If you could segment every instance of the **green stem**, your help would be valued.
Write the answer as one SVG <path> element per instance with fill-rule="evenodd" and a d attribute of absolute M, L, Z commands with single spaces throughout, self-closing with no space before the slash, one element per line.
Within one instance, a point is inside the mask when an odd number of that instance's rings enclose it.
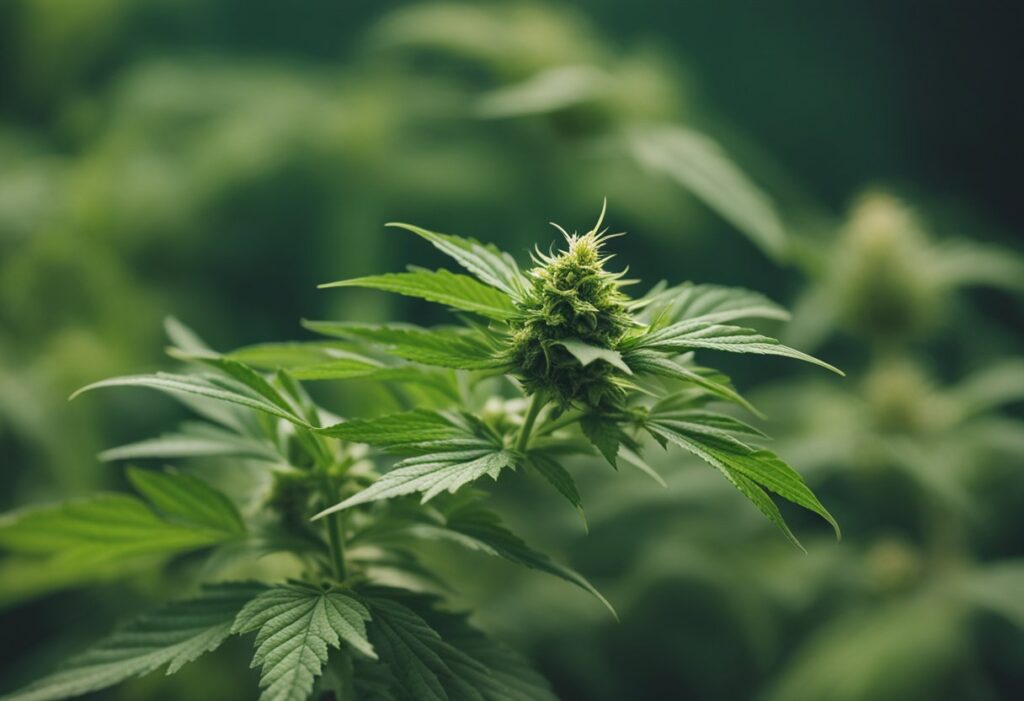
<path fill-rule="evenodd" d="M 346 565 L 343 534 L 342 513 L 336 512 L 328 515 L 325 519 L 334 575 L 337 580 L 342 581 L 346 578 Z M 332 503 L 338 503 L 339 495 L 335 482 L 330 475 L 325 475 L 324 478 L 327 495 Z"/>
<path fill-rule="evenodd" d="M 538 435 L 547 435 L 555 431 L 578 421 L 582 417 L 582 412 L 576 411 L 569 411 L 564 413 L 559 417 L 542 425 L 537 432 Z"/>
<path fill-rule="evenodd" d="M 525 452 L 528 446 L 534 424 L 541 410 L 546 403 L 546 398 L 542 392 L 538 392 L 533 395 L 530 405 L 519 434 L 515 449 L 520 452 Z"/>

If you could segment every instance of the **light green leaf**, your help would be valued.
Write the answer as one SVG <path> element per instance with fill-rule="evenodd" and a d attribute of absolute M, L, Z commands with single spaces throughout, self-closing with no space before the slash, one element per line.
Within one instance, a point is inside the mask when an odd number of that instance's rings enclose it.
<path fill-rule="evenodd" d="M 754 318 L 788 320 L 790 315 L 786 310 L 759 293 L 744 289 L 686 282 L 676 286 L 665 288 L 657 288 L 632 303 L 631 308 L 641 311 L 641 318 L 649 322 L 657 321 L 661 325 L 687 320 L 717 323 Z"/>
<path fill-rule="evenodd" d="M 186 423 L 178 434 L 169 434 L 106 450 L 99 454 L 99 458 L 104 461 L 127 460 L 149 458 L 186 458 L 230 455 L 275 461 L 280 457 L 274 450 L 272 446 L 264 442 L 204 423 Z"/>
<path fill-rule="evenodd" d="M 620 446 L 619 450 L 619 454 L 627 463 L 632 465 L 648 476 L 662 487 L 667 488 L 667 484 L 661 476 L 636 452 L 625 446 Z"/>
<path fill-rule="evenodd" d="M 320 433 L 347 441 L 400 449 L 404 446 L 470 437 L 474 437 L 466 425 L 460 423 L 454 416 L 426 410 L 413 410 L 370 419 L 353 419 L 321 429 Z"/>
<path fill-rule="evenodd" d="M 311 586 L 294 584 L 277 586 L 262 593 L 245 605 L 235 621 L 232 632 L 237 633 L 257 632 L 253 665 L 262 665 L 261 685 L 264 689 L 260 701 L 305 701 L 312 690 L 314 682 L 327 659 L 329 647 L 341 648 L 342 642 L 366 656 L 376 658 L 376 653 L 367 638 L 366 623 L 371 619 L 368 609 L 353 597 L 336 590 L 322 590 Z"/>
<path fill-rule="evenodd" d="M 224 355 L 228 358 L 262 370 L 273 371 L 281 368 L 290 370 L 295 368 L 321 364 L 336 360 L 349 359 L 371 365 L 380 364 L 347 348 L 341 342 L 333 341 L 265 343 L 241 347 Z"/>
<path fill-rule="evenodd" d="M 420 270 L 404 273 L 387 274 L 363 277 L 320 285 L 321 288 L 342 287 L 361 287 L 383 290 L 428 300 L 497 320 L 506 320 L 516 314 L 516 309 L 507 295 L 491 286 L 482 284 L 470 277 L 441 269 L 436 271 Z"/>
<path fill-rule="evenodd" d="M 96 382 L 76 391 L 70 398 L 74 399 L 85 392 L 101 388 L 125 386 L 146 387 L 174 394 L 182 393 L 195 395 L 242 406 L 281 418 L 298 425 L 309 426 L 292 411 L 253 392 L 243 384 L 224 377 L 208 375 L 180 375 L 162 372 L 150 375 L 124 376 Z"/>
<path fill-rule="evenodd" d="M 621 370 L 628 375 L 632 374 L 630 367 L 626 364 L 618 351 L 589 344 L 577 338 L 568 338 L 557 341 L 554 345 L 561 345 L 567 350 L 585 367 L 598 359 L 608 363 Z"/>
<path fill-rule="evenodd" d="M 182 360 L 200 363 L 214 368 L 238 382 L 256 395 L 274 405 L 283 412 L 298 414 L 295 405 L 287 400 L 270 382 L 259 373 L 243 363 L 214 353 L 200 354 L 187 353 L 173 349 L 170 354 Z"/>
<path fill-rule="evenodd" d="M 506 363 L 498 357 L 496 350 L 487 344 L 478 334 L 461 329 L 447 328 L 427 329 L 411 325 L 382 325 L 378 326 L 343 322 L 304 321 L 304 326 L 312 331 L 326 335 L 360 339 L 375 344 L 397 357 L 424 364 L 461 369 L 495 369 L 504 367 Z"/>
<path fill-rule="evenodd" d="M 691 350 L 704 349 L 738 353 L 748 353 L 789 357 L 818 365 L 841 375 L 845 374 L 833 366 L 806 354 L 781 344 L 778 340 L 762 335 L 751 329 L 699 321 L 682 321 L 657 330 L 651 330 L 624 343 L 628 349 L 648 349 L 671 353 L 681 353 Z"/>
<path fill-rule="evenodd" d="M 1014 358 L 997 361 L 976 372 L 947 393 L 951 404 L 962 417 L 972 416 L 1006 404 L 1024 399 L 1024 359 Z"/>
<path fill-rule="evenodd" d="M 720 398 L 743 407 L 754 414 L 760 416 L 760 412 L 748 401 L 729 385 L 702 374 L 656 352 L 642 349 L 628 352 L 626 356 L 627 362 L 632 365 L 637 373 L 646 373 L 693 384 Z"/>
<path fill-rule="evenodd" d="M 625 135 L 630 152 L 640 165 L 651 173 L 663 175 L 691 192 L 745 234 L 768 255 L 777 260 L 785 258 L 788 253 L 789 243 L 782 223 L 771 201 L 729 158 L 719 145 L 705 135 L 678 125 L 645 125 L 630 129 Z"/>
<path fill-rule="evenodd" d="M 523 541 L 502 525 L 498 516 L 492 512 L 473 507 L 456 510 L 447 516 L 445 525 L 418 524 L 411 529 L 419 536 L 448 540 L 464 547 L 507 560 L 520 565 L 556 576 L 577 586 L 593 595 L 617 617 L 614 608 L 592 584 L 576 571 L 556 563 L 545 554 L 531 548 Z"/>
<path fill-rule="evenodd" d="M 931 263 L 931 271 L 941 283 L 951 286 L 981 285 L 1007 289 L 1016 292 L 1024 292 L 1024 258 L 1010 249 L 969 240 L 949 241 L 934 248 Z"/>
<path fill-rule="evenodd" d="M 206 547 L 233 538 L 232 534 L 200 524 L 174 522 L 163 519 L 141 501 L 128 495 L 107 494 L 9 514 L 0 525 L 0 547 L 18 552 L 52 556 L 66 563 L 75 562 L 83 567 L 116 559 L 145 555 L 168 554 Z"/>
<path fill-rule="evenodd" d="M 166 665 L 168 674 L 174 674 L 185 664 L 218 647 L 230 634 L 235 617 L 245 604 L 263 590 L 259 584 L 220 584 L 206 586 L 196 598 L 172 603 L 136 621 L 105 639 L 83 654 L 69 660 L 63 669 L 42 679 L 15 693 L 2 697 L 2 701 L 51 701 L 77 696 L 109 687 L 132 677 L 144 675 Z"/>
<path fill-rule="evenodd" d="M 487 475 L 496 481 L 503 469 L 516 466 L 520 460 L 515 454 L 481 440 L 474 445 L 459 449 L 422 455 L 405 459 L 397 463 L 394 469 L 381 476 L 374 484 L 349 498 L 317 514 L 314 519 L 357 505 L 414 493 L 422 493 L 422 504 L 445 491 L 453 493 L 463 486 Z"/>
<path fill-rule="evenodd" d="M 1003 616 L 1024 630 L 1024 598 L 1021 594 L 1024 590 L 1024 559 L 1015 559 L 984 566 L 966 573 L 963 583 L 963 593 L 973 604 Z"/>
<path fill-rule="evenodd" d="M 147 471 L 130 467 L 127 473 L 129 481 L 162 515 L 174 521 L 223 533 L 226 538 L 245 534 L 245 526 L 237 509 L 228 498 L 205 482 L 190 475 L 163 472 Z"/>
<path fill-rule="evenodd" d="M 752 449 L 716 427 L 706 426 L 695 428 L 680 422 L 664 422 L 653 418 L 644 427 L 654 436 L 674 444 L 692 453 L 717 469 L 789 537 L 795 540 L 783 521 L 781 515 L 760 488 L 766 489 L 821 516 L 833 527 L 838 538 L 840 533 L 838 524 L 796 472 L 770 451 Z"/>
<path fill-rule="evenodd" d="M 608 94 L 614 87 L 614 83 L 607 74 L 590 65 L 570 65 L 556 67 L 541 71 L 521 82 L 489 92 L 478 101 L 477 110 L 480 116 L 492 118 L 513 117 L 557 112 L 576 105 L 598 99 Z"/>
<path fill-rule="evenodd" d="M 509 254 L 499 251 L 495 246 L 482 244 L 474 240 L 433 232 L 408 224 L 393 222 L 387 225 L 404 229 L 429 241 L 439 250 L 451 257 L 483 282 L 504 292 L 514 300 L 520 300 L 528 286 L 528 282 L 513 258 Z"/>

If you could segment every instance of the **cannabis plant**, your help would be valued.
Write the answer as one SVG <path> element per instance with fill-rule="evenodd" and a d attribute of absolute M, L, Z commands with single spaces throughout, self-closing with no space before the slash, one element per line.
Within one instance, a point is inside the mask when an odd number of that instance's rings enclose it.
<path fill-rule="evenodd" d="M 106 451 L 106 460 L 217 458 L 236 469 L 234 480 L 214 470 L 129 468 L 126 477 L 139 495 L 109 494 L 14 514 L 0 530 L 4 548 L 43 559 L 53 577 L 88 568 L 118 575 L 193 551 L 207 552 L 193 596 L 170 603 L 119 630 L 56 672 L 3 699 L 10 701 L 57 699 L 86 693 L 162 667 L 171 673 L 234 635 L 252 635 L 264 701 L 297 700 L 332 693 L 336 698 L 437 700 L 452 699 L 516 700 L 553 698 L 547 684 L 513 651 L 486 637 L 437 595 L 439 575 L 421 559 L 423 541 L 444 541 L 561 577 L 611 606 L 583 576 L 529 546 L 505 527 L 480 487 L 512 470 L 537 474 L 582 513 L 582 499 L 565 462 L 573 456 L 600 456 L 614 468 L 621 461 L 656 476 L 641 455 L 652 443 L 680 448 L 713 466 L 795 544 L 772 493 L 837 523 L 794 470 L 773 453 L 756 446 L 764 434 L 718 406 L 752 409 L 721 373 L 695 363 L 694 352 L 713 351 L 784 356 L 834 368 L 755 331 L 728 323 L 743 318 L 783 319 L 784 311 L 757 293 L 706 285 L 657 285 L 635 300 L 624 291 L 632 282 L 610 268 L 602 216 L 585 235 L 566 234 L 563 249 L 536 252 L 525 273 L 510 255 L 475 241 L 399 224 L 448 255 L 472 275 L 420 268 L 326 285 L 384 290 L 441 303 L 455 311 L 460 324 L 440 327 L 319 321 L 305 323 L 329 341 L 255 346 L 217 354 L 176 321 L 168 322 L 172 356 L 194 367 L 192 372 L 115 377 L 84 388 L 143 386 L 171 393 L 200 415 L 176 433 Z M 313 401 L 303 381 L 358 379 L 388 386 L 408 408 L 394 413 L 343 419 Z"/>

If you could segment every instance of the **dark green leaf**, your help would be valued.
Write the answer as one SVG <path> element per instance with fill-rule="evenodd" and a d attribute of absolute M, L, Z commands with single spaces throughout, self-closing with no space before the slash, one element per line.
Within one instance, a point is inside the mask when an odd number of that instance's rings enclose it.
<path fill-rule="evenodd" d="M 257 584 L 220 584 L 206 586 L 197 598 L 172 603 L 116 632 L 83 654 L 69 660 L 62 670 L 41 679 L 22 690 L 4 697 L 1 701 L 52 701 L 80 695 L 112 686 L 129 678 L 146 674 L 166 665 L 168 674 L 174 674 L 185 664 L 218 647 L 230 634 L 235 617 L 245 604 L 263 589 Z"/>
<path fill-rule="evenodd" d="M 263 666 L 260 684 L 264 689 L 260 701 L 306 701 L 328 657 L 329 647 L 340 648 L 342 643 L 374 659 L 376 654 L 367 637 L 366 624 L 370 617 L 368 609 L 353 597 L 338 591 L 320 589 L 306 585 L 279 585 L 262 593 L 246 604 L 237 617 L 232 632 L 241 633 L 257 631 L 253 664 Z"/>

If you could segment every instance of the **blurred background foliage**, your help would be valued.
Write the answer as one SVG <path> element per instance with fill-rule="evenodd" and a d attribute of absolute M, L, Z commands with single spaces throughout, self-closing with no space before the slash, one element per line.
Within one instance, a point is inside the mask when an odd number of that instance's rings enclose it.
<path fill-rule="evenodd" d="M 180 316 L 219 348 L 301 337 L 298 318 L 444 320 L 430 306 L 367 291 L 315 291 L 316 282 L 442 262 L 429 249 L 381 227 L 397 219 L 495 242 L 525 262 L 530 246 L 555 239 L 547 221 L 587 228 L 607 195 L 613 227 L 631 232 L 615 248 L 636 277 L 742 285 L 765 292 L 795 309 L 787 341 L 845 368 L 847 380 L 824 379 L 781 363 L 730 363 L 727 369 L 768 416 L 777 451 L 804 473 L 845 527 L 839 546 L 794 513 L 810 552 L 796 552 L 712 474 L 695 464 L 656 464 L 669 488 L 597 463 L 577 465 L 591 532 L 561 506 L 514 478 L 503 491 L 507 517 L 601 584 L 623 615 L 619 624 L 568 587 L 437 551 L 462 602 L 477 607 L 479 621 L 529 652 L 565 699 L 1002 699 L 1024 687 L 1024 450 L 1023 267 L 1017 235 L 1024 223 L 1015 170 L 1023 155 L 1022 106 L 1009 95 L 1022 58 L 1009 7 L 932 3 L 927 21 L 907 3 L 613 3 L 275 3 L 263 0 L 8 0 L 0 6 L 0 440 L 4 466 L 3 509 L 121 485 L 121 476 L 95 459 L 98 450 L 167 429 L 181 409 L 146 395 L 111 393 L 68 404 L 67 394 L 95 378 L 163 366 L 161 317 Z M 112 617 L 184 584 L 149 574 L 104 588 L 44 579 L 30 564 L 0 558 L 0 679 L 5 690 L 104 628 Z M 221 674 L 237 651 L 228 649 L 171 680 L 143 679 L 102 698 L 224 699 L 255 683 Z M 339 412 L 380 410 L 390 399 L 373 386 L 317 386 Z"/>

